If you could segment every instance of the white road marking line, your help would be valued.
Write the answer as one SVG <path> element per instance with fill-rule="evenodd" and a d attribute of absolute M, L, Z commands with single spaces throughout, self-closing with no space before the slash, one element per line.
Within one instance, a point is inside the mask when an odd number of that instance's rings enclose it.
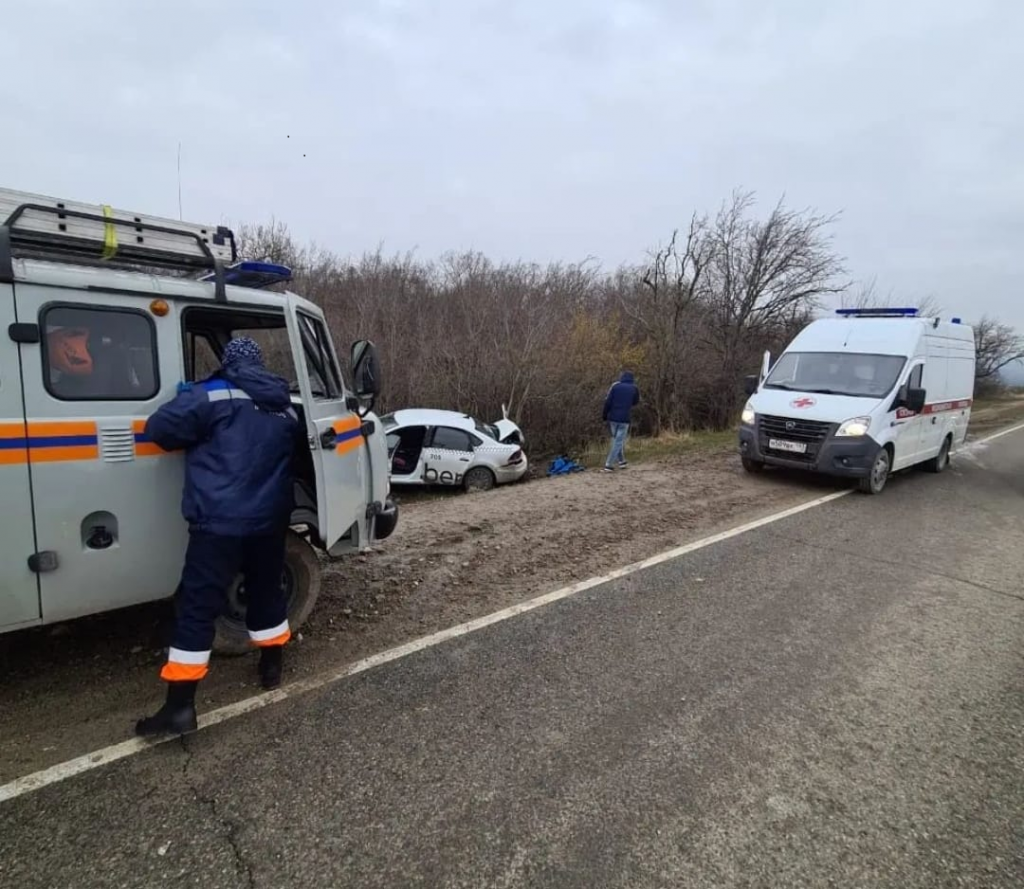
<path fill-rule="evenodd" d="M 675 548 L 600 576 L 591 578 L 487 615 L 420 638 L 349 664 L 337 670 L 291 683 L 284 687 L 230 704 L 205 714 L 199 721 L 200 730 L 282 701 L 307 693 L 346 678 L 504 621 L 582 592 L 714 545 L 829 503 L 852 493 L 852 489 L 844 489 Z M 169 737 L 155 740 L 131 739 L 58 764 L 0 785 L 0 803 L 7 801 L 176 739 Z M 986 443 L 1024 428 L 1021 424 L 980 440 L 976 443 Z"/>
<path fill-rule="evenodd" d="M 986 444 L 1002 437 L 1021 430 L 1024 429 L 1024 423 L 1001 431 L 984 438 L 977 440 L 976 444 Z"/>

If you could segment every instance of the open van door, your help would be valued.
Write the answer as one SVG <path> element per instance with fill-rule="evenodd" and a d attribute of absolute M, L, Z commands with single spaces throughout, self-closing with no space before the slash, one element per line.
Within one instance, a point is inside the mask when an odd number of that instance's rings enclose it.
<path fill-rule="evenodd" d="M 374 501 L 365 436 L 356 398 L 347 394 L 333 345 L 322 317 L 311 307 L 305 310 L 299 302 L 289 302 L 287 319 L 316 477 L 319 534 L 325 548 L 334 556 L 367 545 L 367 504 Z"/>
<path fill-rule="evenodd" d="M 771 352 L 766 350 L 764 353 L 762 363 L 759 381 L 759 388 L 763 384 L 769 373 L 771 368 Z"/>

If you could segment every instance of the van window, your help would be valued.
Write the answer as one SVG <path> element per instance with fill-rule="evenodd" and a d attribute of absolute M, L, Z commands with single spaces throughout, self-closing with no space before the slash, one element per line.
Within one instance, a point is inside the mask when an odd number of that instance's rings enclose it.
<path fill-rule="evenodd" d="M 283 312 L 215 308 L 190 306 L 183 312 L 183 328 L 185 336 L 186 373 L 189 380 L 202 379 L 220 369 L 220 358 L 224 345 L 233 337 L 246 336 L 254 340 L 261 350 L 266 368 L 290 383 L 292 393 L 299 391 L 291 344 Z"/>
<path fill-rule="evenodd" d="M 61 400 L 141 401 L 153 398 L 160 390 L 155 331 L 152 319 L 142 312 L 132 310 L 52 304 L 41 312 L 43 375 L 45 387 L 52 396 Z"/>
<path fill-rule="evenodd" d="M 911 372 L 907 385 L 909 389 L 919 389 L 922 387 L 923 371 L 924 365 L 918 364 Z"/>
<path fill-rule="evenodd" d="M 300 312 L 298 316 L 299 330 L 313 397 L 317 399 L 337 399 L 343 394 L 343 384 L 335 361 L 326 329 L 320 320 Z"/>
<path fill-rule="evenodd" d="M 836 353 L 804 352 L 787 352 L 778 361 L 765 382 L 765 388 L 807 393 L 833 394 L 860 397 L 882 398 L 893 389 L 907 360 L 900 356 L 846 352 Z"/>

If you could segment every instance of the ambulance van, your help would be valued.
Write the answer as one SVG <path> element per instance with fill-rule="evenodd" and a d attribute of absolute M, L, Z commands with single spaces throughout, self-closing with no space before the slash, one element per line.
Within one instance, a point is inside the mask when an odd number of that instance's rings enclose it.
<path fill-rule="evenodd" d="M 314 605 L 319 588 L 322 557 L 358 550 L 392 534 L 398 513 L 390 497 L 386 433 L 372 410 L 381 383 L 376 349 L 366 340 L 353 345 L 349 373 L 343 372 L 322 312 L 315 304 L 282 289 L 291 274 L 283 265 L 238 261 L 234 235 L 225 227 L 194 224 L 0 189 L 0 487 L 5 517 L 0 543 L 0 633 L 52 623 L 173 596 L 178 585 L 188 533 L 180 511 L 184 466 L 182 453 L 166 453 L 145 436 L 146 418 L 185 385 L 217 369 L 222 348 L 233 336 L 246 335 L 259 341 L 270 369 L 290 381 L 293 404 L 305 425 L 308 446 L 295 456 L 295 503 L 281 584 L 289 603 L 289 623 L 297 629 Z M 215 645 L 222 653 L 246 649 L 244 584 L 238 578 L 228 591 Z"/>
<path fill-rule="evenodd" d="M 907 309 L 839 310 L 836 317 L 815 320 L 802 330 L 772 366 L 767 354 L 760 375 L 747 378 L 746 389 L 750 398 L 742 413 L 738 444 L 743 467 L 749 472 L 759 472 L 768 466 L 802 469 L 857 480 L 862 492 L 879 495 L 893 472 L 920 465 L 933 472 L 942 472 L 966 437 L 971 412 L 975 373 L 975 348 L 973 330 L 956 319 L 921 318 L 916 309 Z"/>

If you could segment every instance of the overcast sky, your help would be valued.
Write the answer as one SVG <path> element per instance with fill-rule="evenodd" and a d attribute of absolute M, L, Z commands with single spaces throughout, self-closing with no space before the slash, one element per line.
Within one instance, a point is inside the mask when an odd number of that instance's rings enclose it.
<path fill-rule="evenodd" d="M 1024 3 L 1019 0 L 594 0 L 287 0 L 180 0 L 157 4 L 133 0 L 35 0 L 7 4 L 2 17 L 5 75 L 0 81 L 0 185 L 177 217 L 176 152 L 182 142 L 184 215 L 200 222 L 285 220 L 296 235 L 347 254 L 383 246 L 431 258 L 449 249 L 477 248 L 498 259 L 635 261 L 697 209 L 714 209 L 735 186 L 757 191 L 764 209 L 785 192 L 789 204 L 843 212 L 834 235 L 854 278 L 872 278 L 903 303 L 931 293 L 955 314 L 994 313 L 1024 329 Z"/>

